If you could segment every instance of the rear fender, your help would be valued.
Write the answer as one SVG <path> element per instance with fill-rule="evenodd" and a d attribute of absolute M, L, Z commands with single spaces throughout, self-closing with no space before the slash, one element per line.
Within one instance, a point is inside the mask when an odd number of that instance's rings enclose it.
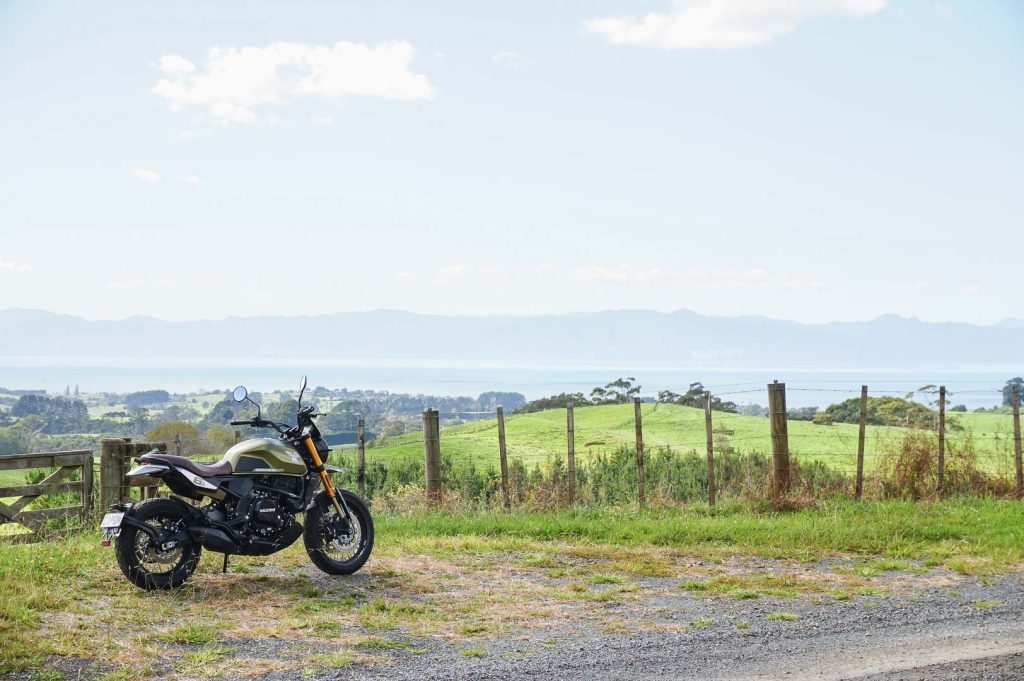
<path fill-rule="evenodd" d="M 127 503 L 125 504 L 118 504 L 112 507 L 125 512 L 121 525 L 129 525 L 148 534 L 150 537 L 157 538 L 159 531 L 138 519 L 135 515 L 138 504 Z M 197 509 L 178 497 L 171 496 L 166 499 L 176 504 L 183 511 L 184 515 L 194 522 L 199 520 L 203 517 Z"/>

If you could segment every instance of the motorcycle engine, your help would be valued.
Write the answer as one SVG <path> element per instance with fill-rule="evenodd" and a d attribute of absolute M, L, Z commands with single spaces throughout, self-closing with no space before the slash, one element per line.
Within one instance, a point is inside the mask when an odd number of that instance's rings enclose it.
<path fill-rule="evenodd" d="M 250 525 L 253 535 L 265 539 L 271 539 L 288 526 L 294 521 L 294 514 L 281 496 L 264 490 L 256 490 L 253 494 L 254 498 L 250 506 Z"/>

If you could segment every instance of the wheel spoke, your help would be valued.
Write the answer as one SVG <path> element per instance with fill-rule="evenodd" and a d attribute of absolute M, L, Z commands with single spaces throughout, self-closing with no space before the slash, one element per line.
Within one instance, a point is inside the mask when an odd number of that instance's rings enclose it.
<path fill-rule="evenodd" d="M 320 534 L 322 543 L 322 550 L 328 558 L 339 563 L 349 561 L 358 554 L 362 547 L 364 539 L 360 522 L 354 516 L 347 522 L 339 517 L 336 511 L 332 509 L 321 516 Z"/>
<path fill-rule="evenodd" d="M 146 570 L 154 574 L 165 574 L 173 571 L 181 560 L 183 552 L 182 547 L 176 547 L 168 551 L 164 551 L 154 544 L 151 536 L 147 532 L 139 531 L 135 537 L 135 555 L 140 565 L 164 567 L 155 571 L 147 566 Z M 160 532 L 175 531 L 177 520 L 161 516 L 156 516 L 145 521 L 147 525 Z"/>

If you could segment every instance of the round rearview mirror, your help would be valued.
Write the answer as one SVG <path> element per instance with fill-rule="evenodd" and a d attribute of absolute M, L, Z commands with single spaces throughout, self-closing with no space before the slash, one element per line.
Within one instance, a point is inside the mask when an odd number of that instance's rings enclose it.
<path fill-rule="evenodd" d="M 307 379 L 306 375 L 301 376 L 300 385 L 300 391 L 304 391 L 306 389 L 307 383 Z"/>
<path fill-rule="evenodd" d="M 245 400 L 247 396 L 247 389 L 243 386 L 239 386 L 234 389 L 233 394 L 233 398 L 236 402 L 240 402 Z"/>

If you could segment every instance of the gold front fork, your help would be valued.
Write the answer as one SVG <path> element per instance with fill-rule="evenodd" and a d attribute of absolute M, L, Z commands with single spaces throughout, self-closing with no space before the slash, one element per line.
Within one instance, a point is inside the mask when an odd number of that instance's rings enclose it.
<path fill-rule="evenodd" d="M 338 500 L 334 486 L 321 460 L 311 437 L 306 437 L 305 442 L 306 446 L 315 465 L 319 470 L 319 475 L 325 490 L 332 502 L 340 518 L 346 517 Z"/>

